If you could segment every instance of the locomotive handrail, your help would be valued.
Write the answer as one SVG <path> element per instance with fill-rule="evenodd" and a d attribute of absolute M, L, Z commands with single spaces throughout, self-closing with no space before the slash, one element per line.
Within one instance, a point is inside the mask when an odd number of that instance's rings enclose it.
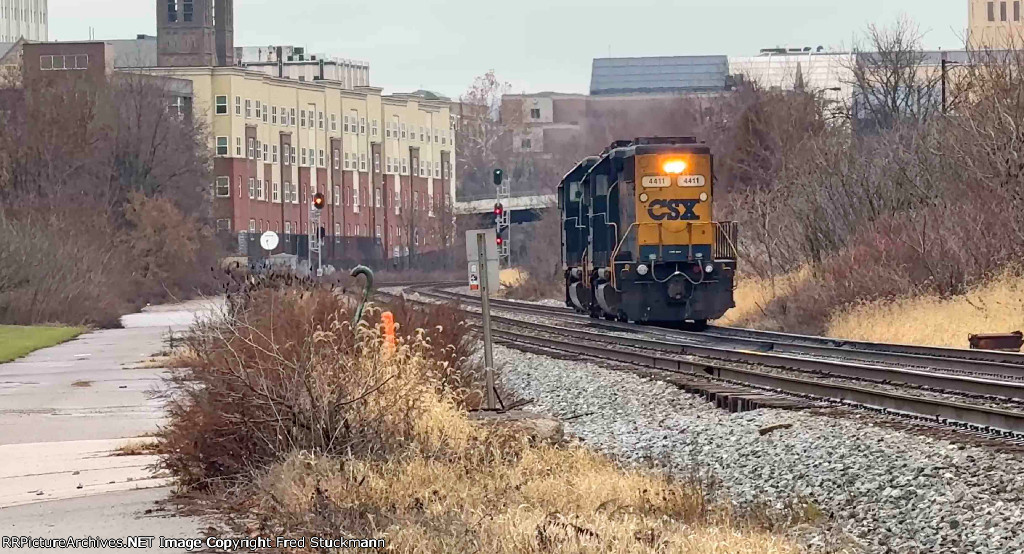
<path fill-rule="evenodd" d="M 625 232 L 612 253 L 610 270 L 611 276 L 611 283 L 614 289 L 618 292 L 616 264 L 625 264 L 630 262 L 617 262 L 618 256 L 626 240 L 635 227 L 643 225 L 657 225 L 659 233 L 659 247 L 663 249 L 664 245 L 664 241 L 662 237 L 663 228 L 661 222 L 638 222 L 634 221 Z M 730 235 L 722 230 L 723 225 L 722 222 L 716 222 L 712 221 L 708 222 L 691 222 L 688 222 L 688 230 L 690 235 L 689 256 L 692 260 L 693 239 L 692 238 L 694 225 L 709 225 L 714 227 L 716 231 L 715 235 L 716 241 L 720 237 L 724 237 L 731 248 L 734 255 L 738 257 L 738 250 Z M 729 222 L 728 223 L 733 224 L 736 222 Z"/>

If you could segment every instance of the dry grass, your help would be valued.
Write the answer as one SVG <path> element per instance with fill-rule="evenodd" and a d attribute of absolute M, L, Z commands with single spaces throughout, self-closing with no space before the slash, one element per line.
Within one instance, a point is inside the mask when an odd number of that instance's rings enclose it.
<path fill-rule="evenodd" d="M 491 447 L 485 438 L 480 438 L 457 458 L 439 459 L 423 454 L 397 461 L 375 462 L 319 458 L 298 454 L 271 469 L 260 482 L 254 503 L 261 521 L 274 521 L 278 527 L 266 531 L 314 532 L 338 527 L 358 536 L 386 537 L 393 551 L 433 553 L 464 552 L 516 553 L 545 552 L 563 553 L 576 552 L 638 553 L 654 552 L 735 553 L 797 552 L 796 546 L 772 533 L 749 528 L 737 529 L 726 511 L 707 505 L 701 490 L 658 474 L 623 471 L 606 459 L 579 448 L 524 447 L 511 456 L 507 445 L 501 454 L 485 455 Z M 482 433 L 455 414 L 448 414 L 446 428 L 461 437 Z"/>
<path fill-rule="evenodd" d="M 115 456 L 139 456 L 156 454 L 160 447 L 159 442 L 151 440 L 135 440 L 127 443 L 115 450 Z"/>
<path fill-rule="evenodd" d="M 893 300 L 879 301 L 858 305 L 834 315 L 828 324 L 828 335 L 849 339 L 968 348 L 968 335 L 980 333 L 1002 333 L 1024 330 L 1024 276 L 1013 272 L 1008 272 L 989 283 L 975 288 L 964 295 L 944 298 L 933 295 Z"/>
<path fill-rule="evenodd" d="M 732 309 L 722 318 L 715 322 L 720 325 L 764 328 L 778 326 L 771 321 L 769 306 L 778 299 L 791 296 L 810 280 L 812 274 L 809 268 L 805 267 L 778 277 L 774 281 L 763 279 L 751 274 L 740 274 L 734 293 L 736 307 Z"/>

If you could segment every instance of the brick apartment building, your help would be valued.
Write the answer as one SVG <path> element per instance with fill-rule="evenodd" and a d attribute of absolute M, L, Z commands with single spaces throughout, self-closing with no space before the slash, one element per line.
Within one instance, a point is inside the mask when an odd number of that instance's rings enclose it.
<path fill-rule="evenodd" d="M 449 101 L 418 94 L 382 95 L 382 89 L 326 79 L 302 80 L 276 76 L 236 65 L 232 36 L 233 6 L 231 0 L 157 0 L 158 44 L 157 67 L 141 69 L 146 73 L 189 80 L 194 86 L 194 117 L 205 119 L 215 157 L 212 191 L 218 230 L 238 234 L 241 253 L 260 254 L 254 240 L 267 229 L 284 235 L 277 251 L 302 254 L 307 236 L 317 232 L 310 223 L 310 203 L 316 192 L 326 195 L 327 205 L 320 215 L 325 259 L 397 258 L 438 249 L 444 236 L 451 236 L 448 199 L 454 194 L 454 124 Z"/>

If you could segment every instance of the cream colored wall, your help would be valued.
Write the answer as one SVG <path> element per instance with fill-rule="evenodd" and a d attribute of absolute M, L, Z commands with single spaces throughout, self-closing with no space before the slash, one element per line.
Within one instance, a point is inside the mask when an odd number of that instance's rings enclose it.
<path fill-rule="evenodd" d="M 1014 21 L 1014 4 L 1016 0 L 998 0 L 994 1 L 995 17 L 996 21 L 989 21 L 988 14 L 988 8 L 989 0 L 969 0 L 969 40 L 972 46 L 978 48 L 986 47 L 999 49 L 1014 46 L 1018 48 L 1022 47 L 1022 36 L 1024 36 L 1024 0 L 1021 5 L 1021 21 Z M 1007 21 L 1001 21 L 1001 12 L 1000 7 L 1003 2 L 1007 6 Z"/>

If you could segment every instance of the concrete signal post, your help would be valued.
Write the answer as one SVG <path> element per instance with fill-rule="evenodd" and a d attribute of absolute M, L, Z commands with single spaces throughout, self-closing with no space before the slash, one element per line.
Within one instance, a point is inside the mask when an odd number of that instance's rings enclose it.
<path fill-rule="evenodd" d="M 494 372 L 493 351 L 491 328 L 490 303 L 489 302 L 491 293 L 498 290 L 500 283 L 499 250 L 499 236 L 495 229 L 467 231 L 466 238 L 469 281 L 470 290 L 480 290 L 482 308 L 485 372 L 487 394 L 486 395 L 486 409 L 491 412 L 497 409 Z"/>

